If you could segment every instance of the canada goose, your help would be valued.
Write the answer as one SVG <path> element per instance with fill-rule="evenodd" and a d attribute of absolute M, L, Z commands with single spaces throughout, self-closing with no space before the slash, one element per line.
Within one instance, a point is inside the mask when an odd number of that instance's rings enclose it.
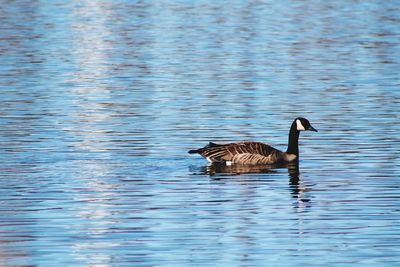
<path fill-rule="evenodd" d="M 222 144 L 218 144 L 211 142 L 206 146 L 202 148 L 188 151 L 189 154 L 193 154 L 197 153 L 206 158 L 209 162 L 213 163 L 217 162 L 224 163 L 228 165 L 233 164 L 253 165 L 264 164 L 275 164 L 291 162 L 297 160 L 299 156 L 298 141 L 300 131 L 317 131 L 310 123 L 307 119 L 299 117 L 293 121 L 289 133 L 287 152 L 283 152 L 263 143 L 259 142 L 246 141 L 234 143 Z"/>

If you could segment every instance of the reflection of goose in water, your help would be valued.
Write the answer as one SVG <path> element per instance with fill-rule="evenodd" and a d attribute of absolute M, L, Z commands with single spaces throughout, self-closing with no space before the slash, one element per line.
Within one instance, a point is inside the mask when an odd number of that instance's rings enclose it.
<path fill-rule="evenodd" d="M 299 170 L 298 163 L 296 160 L 295 162 L 283 164 L 263 165 L 245 165 L 237 164 L 229 165 L 218 163 L 212 163 L 206 166 L 201 167 L 199 171 L 203 174 L 207 174 L 211 176 L 217 175 L 222 176 L 229 175 L 227 176 L 246 174 L 269 173 L 276 173 L 278 168 L 287 168 L 290 179 L 290 183 L 294 184 L 298 183 L 299 179 Z"/>
<path fill-rule="evenodd" d="M 228 165 L 221 163 L 212 163 L 208 165 L 203 167 L 203 173 L 205 173 L 212 176 L 213 175 L 226 175 L 224 174 L 231 175 L 251 174 L 262 173 L 275 173 L 278 171 L 274 169 L 287 167 L 287 164 L 277 165 L 250 165 L 236 164 Z"/>
<path fill-rule="evenodd" d="M 287 151 L 283 152 L 268 145 L 260 142 L 253 142 L 249 141 L 225 144 L 216 144 L 211 142 L 206 146 L 202 148 L 194 150 L 190 150 L 189 153 L 193 154 L 197 153 L 206 158 L 210 163 L 221 163 L 225 165 L 237 164 L 240 165 L 268 165 L 279 164 L 297 161 L 299 156 L 298 139 L 301 131 L 317 131 L 310 123 L 307 119 L 298 117 L 294 120 L 289 131 L 289 139 Z"/>
<path fill-rule="evenodd" d="M 236 164 L 229 166 L 219 163 L 212 163 L 206 166 L 189 168 L 194 174 L 203 175 L 210 175 L 210 178 L 215 181 L 229 179 L 237 175 L 243 175 L 243 177 L 247 182 L 264 181 L 273 181 L 269 179 L 268 173 L 277 173 L 279 169 L 285 168 L 288 170 L 289 182 L 289 187 L 291 192 L 291 196 L 295 199 L 294 206 L 297 208 L 304 208 L 310 206 L 310 198 L 308 192 L 312 189 L 300 181 L 300 175 L 298 161 L 279 165 L 240 165 Z M 250 179 L 246 174 L 262 174 L 264 173 L 268 175 L 262 176 L 254 176 Z"/>
<path fill-rule="evenodd" d="M 234 179 L 232 180 L 246 181 L 250 183 L 261 181 L 265 182 L 270 181 L 275 181 L 267 174 L 278 173 L 279 169 L 287 168 L 289 179 L 289 187 L 291 196 L 297 201 L 293 202 L 295 208 L 302 208 L 309 207 L 311 199 L 308 192 L 311 190 L 311 187 L 306 185 L 300 181 L 300 176 L 299 165 L 297 161 L 279 165 L 239 165 L 237 164 L 229 166 L 219 163 L 213 163 L 206 166 L 198 167 L 191 166 L 190 170 L 196 175 L 209 175 L 212 181 L 224 181 Z M 249 176 L 245 174 L 258 174 L 260 175 Z M 239 178 L 241 174 L 244 178 Z M 239 176 L 237 179 L 233 178 Z"/>

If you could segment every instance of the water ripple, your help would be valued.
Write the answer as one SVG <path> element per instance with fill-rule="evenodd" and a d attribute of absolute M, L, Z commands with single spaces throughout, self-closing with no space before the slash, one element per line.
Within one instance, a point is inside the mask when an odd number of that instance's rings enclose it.
<path fill-rule="evenodd" d="M 0 104 L 0 266 L 47 266 L 51 265 L 92 266 L 265 266 L 266 260 L 272 266 L 327 265 L 366 266 L 395 266 L 400 260 L 400 249 L 396 235 L 400 228 L 398 178 L 400 174 L 398 106 L 400 102 L 399 79 L 399 7 L 392 1 L 298 3 L 249 1 L 231 3 L 207 1 L 154 2 L 100 1 L 62 2 L 16 1 L 0 7 L 0 86 L 2 94 Z M 318 134 L 302 133 L 300 144 L 300 168 L 252 168 L 208 166 L 204 159 L 186 154 L 188 150 L 202 146 L 209 142 L 229 142 L 243 140 L 264 141 L 284 151 L 290 122 L 297 116 L 307 117 L 318 130 Z"/>

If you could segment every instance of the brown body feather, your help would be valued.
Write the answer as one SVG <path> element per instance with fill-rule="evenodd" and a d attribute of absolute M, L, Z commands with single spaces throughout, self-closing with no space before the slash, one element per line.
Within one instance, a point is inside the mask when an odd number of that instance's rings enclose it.
<path fill-rule="evenodd" d="M 211 162 L 229 162 L 237 164 L 253 165 L 264 164 L 274 164 L 280 162 L 287 162 L 295 159 L 295 155 L 289 155 L 286 153 L 278 150 L 266 144 L 259 142 L 254 142 L 247 141 L 243 142 L 224 144 L 219 144 L 211 143 L 205 147 L 191 152 L 194 153 L 198 153 L 204 157 Z"/>

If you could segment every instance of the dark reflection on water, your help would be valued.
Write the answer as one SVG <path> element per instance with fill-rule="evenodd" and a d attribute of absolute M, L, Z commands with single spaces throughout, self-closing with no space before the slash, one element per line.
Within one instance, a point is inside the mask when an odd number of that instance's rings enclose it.
<path fill-rule="evenodd" d="M 393 266 L 400 262 L 399 229 L 400 126 L 399 122 L 400 12 L 397 2 L 351 1 L 322 2 L 250 1 L 241 2 L 209 1 L 36 1 L 3 1 L 0 10 L 0 265 L 9 266 L 195 266 L 204 265 L 227 266 L 297 266 L 302 265 Z M 300 139 L 301 160 L 298 167 L 246 169 L 235 167 L 211 169 L 203 168 L 203 159 L 188 156 L 185 151 L 209 141 L 226 142 L 250 140 L 267 142 L 280 149 L 285 149 L 290 122 L 297 116 L 307 117 L 321 131 L 316 135 L 302 135 Z"/>
<path fill-rule="evenodd" d="M 300 172 L 299 171 L 299 165 L 298 161 L 291 163 L 280 164 L 268 165 L 245 165 L 237 164 L 227 165 L 223 163 L 214 163 L 198 168 L 194 166 L 191 167 L 190 170 L 196 173 L 205 174 L 212 176 L 217 175 L 221 176 L 222 175 L 232 176 L 233 175 L 251 174 L 262 173 L 276 173 L 276 169 L 283 168 L 287 168 L 288 172 L 290 179 L 289 179 L 291 183 L 298 183 L 300 178 L 299 177 Z"/>
<path fill-rule="evenodd" d="M 199 167 L 191 166 L 190 171 L 194 174 L 199 175 L 204 174 L 209 175 L 212 180 L 237 179 L 243 182 L 247 182 L 262 181 L 266 182 L 271 181 L 268 175 L 260 177 L 248 177 L 244 178 L 235 176 L 243 175 L 260 174 L 276 174 L 278 168 L 283 168 L 287 169 L 288 173 L 289 187 L 293 198 L 298 199 L 299 202 L 304 203 L 310 202 L 310 199 L 304 197 L 304 192 L 310 191 L 310 187 L 306 189 L 300 181 L 299 163 L 297 162 L 286 164 L 264 166 L 266 165 L 228 165 L 217 163 L 213 163 L 206 166 Z M 300 206 L 296 205 L 294 206 L 297 208 Z M 306 206 L 302 205 L 302 209 Z"/>

